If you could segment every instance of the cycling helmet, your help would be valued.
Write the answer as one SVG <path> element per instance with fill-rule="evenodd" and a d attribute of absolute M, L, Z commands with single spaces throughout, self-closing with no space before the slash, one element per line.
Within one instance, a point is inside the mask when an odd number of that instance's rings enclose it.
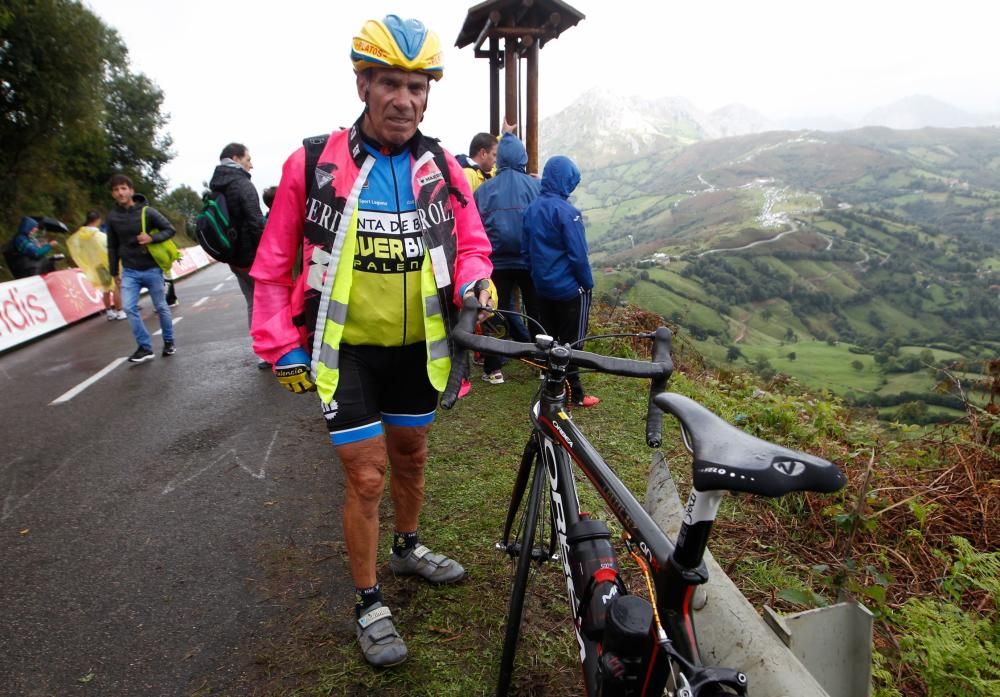
<path fill-rule="evenodd" d="M 440 41 L 436 33 L 428 30 L 418 19 L 402 19 L 396 15 L 388 15 L 381 20 L 367 20 L 358 35 L 353 38 L 351 58 L 356 72 L 375 67 L 385 68 L 390 67 L 427 74 L 434 80 L 438 80 L 443 76 L 442 54 Z"/>

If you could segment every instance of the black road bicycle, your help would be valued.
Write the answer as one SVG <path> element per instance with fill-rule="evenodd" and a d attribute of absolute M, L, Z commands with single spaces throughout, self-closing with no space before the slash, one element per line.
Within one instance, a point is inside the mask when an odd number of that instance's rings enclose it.
<path fill-rule="evenodd" d="M 758 439 L 731 425 L 688 397 L 664 391 L 672 369 L 670 332 L 665 326 L 646 336 L 653 342 L 651 362 L 599 355 L 556 343 L 550 336 L 538 335 L 534 344 L 506 341 L 473 333 L 479 306 L 470 298 L 463 309 L 452 337 L 463 348 L 510 358 L 527 359 L 542 366 L 541 387 L 529 410 L 533 428 L 522 455 L 499 547 L 516 562 L 496 695 L 506 697 L 510 688 L 530 571 L 548 560 L 561 559 L 588 696 L 701 697 L 748 694 L 747 676 L 738 670 L 702 664 L 690 605 L 696 587 L 708 580 L 703 555 L 722 497 L 728 491 L 775 497 L 794 491 L 836 492 L 846 484 L 846 477 L 835 465 L 823 459 Z M 676 542 L 670 541 L 575 424 L 566 410 L 565 373 L 572 366 L 621 376 L 651 379 L 646 428 L 647 445 L 660 447 L 662 414 L 667 411 L 679 420 L 684 444 L 693 457 L 693 487 Z M 625 547 L 641 569 L 651 601 L 629 593 L 619 573 L 617 558 L 606 523 L 581 512 L 573 472 L 574 464 L 583 472 L 621 524 Z M 441 406 L 453 407 L 463 370 L 455 365 Z"/>

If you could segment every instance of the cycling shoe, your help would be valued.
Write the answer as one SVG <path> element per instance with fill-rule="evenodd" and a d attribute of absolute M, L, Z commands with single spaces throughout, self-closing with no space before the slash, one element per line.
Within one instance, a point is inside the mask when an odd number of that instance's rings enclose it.
<path fill-rule="evenodd" d="M 459 563 L 443 555 L 432 553 L 425 545 L 418 545 L 404 556 L 400 557 L 394 551 L 390 553 L 389 566 L 393 573 L 397 575 L 417 575 L 434 584 L 446 584 L 458 581 L 464 577 L 465 570 Z"/>

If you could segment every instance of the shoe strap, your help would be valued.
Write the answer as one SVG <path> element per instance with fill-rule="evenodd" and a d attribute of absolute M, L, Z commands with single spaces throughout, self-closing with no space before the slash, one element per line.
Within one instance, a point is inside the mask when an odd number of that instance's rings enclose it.
<path fill-rule="evenodd" d="M 419 544 L 411 551 L 411 555 L 418 559 L 422 559 L 426 555 L 430 553 L 430 549 L 422 544 Z"/>
<path fill-rule="evenodd" d="M 389 608 L 385 606 L 381 606 L 372 610 L 358 618 L 357 622 L 358 622 L 362 629 L 366 629 L 375 622 L 382 619 L 391 618 L 391 612 Z"/>

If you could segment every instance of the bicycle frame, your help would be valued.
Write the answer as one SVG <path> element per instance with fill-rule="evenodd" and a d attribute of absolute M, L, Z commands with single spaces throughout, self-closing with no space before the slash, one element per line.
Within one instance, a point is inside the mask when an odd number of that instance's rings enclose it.
<path fill-rule="evenodd" d="M 695 587 L 707 580 L 707 573 L 702 562 L 708 533 L 695 535 L 680 533 L 681 547 L 672 543 L 565 412 L 564 394 L 554 398 L 544 389 L 541 399 L 532 405 L 534 436 L 540 441 L 540 453 L 546 472 L 553 513 L 553 521 L 573 617 L 579 616 L 579 603 L 570 566 L 566 532 L 580 517 L 580 507 L 573 472 L 574 463 L 587 477 L 623 527 L 626 534 L 648 563 L 656 592 L 657 609 L 667 634 L 680 654 L 695 666 L 701 666 L 691 609 L 691 600 Z M 661 695 L 671 673 L 667 658 L 659 643 L 650 642 L 651 650 L 646 662 L 642 695 Z M 597 643 L 584 636 L 577 621 L 574 628 L 579 648 L 588 695 L 595 695 L 597 687 Z M 700 517 L 710 514 L 709 527 L 720 502 L 721 494 Z M 676 563 L 677 558 L 690 560 L 685 567 Z M 699 506 L 691 501 L 688 513 Z"/>
<path fill-rule="evenodd" d="M 671 333 L 663 326 L 645 337 L 653 340 L 651 362 L 602 356 L 559 344 L 547 335 L 537 335 L 534 343 L 509 342 L 472 333 L 478 306 L 474 298 L 468 298 L 453 334 L 456 346 L 504 356 L 544 362 L 542 390 L 531 406 L 532 431 L 518 470 L 500 548 L 517 560 L 497 691 L 505 695 L 510 682 L 530 564 L 547 556 L 535 546 L 541 495 L 546 484 L 551 503 L 552 533 L 560 554 L 588 696 L 594 697 L 605 687 L 618 694 L 660 697 L 669 683 L 675 697 L 746 696 L 747 676 L 734 669 L 702 665 L 691 609 L 695 587 L 708 581 L 703 560 L 709 536 L 725 491 L 733 490 L 774 497 L 793 491 L 835 492 L 846 484 L 846 478 L 832 462 L 751 437 L 686 397 L 664 391 L 673 366 L 669 354 Z M 567 414 L 564 380 L 570 365 L 616 375 L 651 379 L 646 422 L 646 443 L 651 447 L 660 447 L 662 414 L 668 411 L 681 421 L 683 441 L 693 458 L 693 485 L 676 542 L 670 541 Z M 601 569 L 587 571 L 571 561 L 569 532 L 583 526 L 573 469 L 579 467 L 622 525 L 626 544 L 646 575 L 652 608 L 641 599 L 617 600 L 609 589 L 604 609 L 623 622 L 607 634 L 601 622 L 584 632 L 578 587 L 588 597 L 600 573 L 607 582 L 605 558 L 613 562 L 614 550 L 601 551 Z M 465 365 L 459 352 L 440 403 L 445 409 L 454 406 Z M 518 542 L 512 543 L 512 525 L 523 502 L 525 515 Z M 606 638 L 611 642 L 607 656 L 599 656 Z M 623 650 L 617 643 L 628 633 L 628 647 Z M 528 480 L 533 488 L 525 499 Z"/>

